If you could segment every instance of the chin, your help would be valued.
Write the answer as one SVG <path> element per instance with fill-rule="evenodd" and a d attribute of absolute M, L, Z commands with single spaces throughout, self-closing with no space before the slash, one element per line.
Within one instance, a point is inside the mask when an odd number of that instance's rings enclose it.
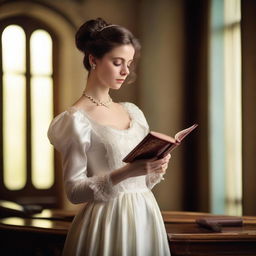
<path fill-rule="evenodd" d="M 122 86 L 122 84 L 118 84 L 120 85 L 114 85 L 110 87 L 110 89 L 117 90 L 121 88 Z"/>

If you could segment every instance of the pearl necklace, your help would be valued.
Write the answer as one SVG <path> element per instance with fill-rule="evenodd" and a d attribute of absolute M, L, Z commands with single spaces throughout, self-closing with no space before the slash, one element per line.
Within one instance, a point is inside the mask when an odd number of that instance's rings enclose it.
<path fill-rule="evenodd" d="M 110 96 L 108 95 L 109 98 L 108 101 L 104 102 L 94 99 L 92 96 L 88 95 L 84 92 L 83 91 L 83 96 L 87 98 L 91 101 L 98 106 L 103 106 L 109 108 L 109 107 L 112 102 L 112 100 Z"/>

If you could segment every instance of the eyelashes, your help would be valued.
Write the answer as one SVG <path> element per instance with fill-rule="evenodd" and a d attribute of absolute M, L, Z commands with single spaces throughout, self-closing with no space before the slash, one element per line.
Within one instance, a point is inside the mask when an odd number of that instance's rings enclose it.
<path fill-rule="evenodd" d="M 116 66 L 121 66 L 122 63 L 114 63 L 116 62 L 112 63 Z"/>
<path fill-rule="evenodd" d="M 123 64 L 121 63 L 114 63 L 116 62 L 112 63 L 116 66 L 121 66 Z M 128 69 L 132 68 L 131 67 L 131 65 L 127 66 Z"/>

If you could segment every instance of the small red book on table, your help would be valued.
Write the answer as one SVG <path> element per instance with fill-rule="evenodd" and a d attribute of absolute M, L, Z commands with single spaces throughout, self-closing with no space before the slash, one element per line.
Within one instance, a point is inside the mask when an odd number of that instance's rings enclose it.
<path fill-rule="evenodd" d="M 180 131 L 174 136 L 174 138 L 169 136 L 162 133 L 152 131 L 148 133 L 146 137 L 123 159 L 123 162 L 129 163 L 130 162 L 141 159 L 149 159 L 155 157 L 160 158 L 164 157 L 168 154 L 181 143 L 182 140 L 198 126 L 199 125 L 195 124 L 191 126 L 190 127 Z"/>

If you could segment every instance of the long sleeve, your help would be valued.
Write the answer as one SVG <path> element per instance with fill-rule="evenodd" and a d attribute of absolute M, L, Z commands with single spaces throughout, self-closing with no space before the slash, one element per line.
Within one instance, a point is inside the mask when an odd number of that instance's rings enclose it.
<path fill-rule="evenodd" d="M 164 180 L 163 175 L 164 174 L 152 173 L 151 174 L 147 174 L 146 177 L 146 183 L 148 187 L 148 188 L 152 189 L 155 185 L 159 183 L 163 180 Z"/>
<path fill-rule="evenodd" d="M 73 203 L 81 203 L 91 201 L 107 201 L 115 195 L 114 187 L 110 179 L 109 173 L 99 176 L 87 177 L 87 156 L 86 154 L 90 146 L 91 136 L 91 126 L 89 121 L 79 111 L 71 112 L 65 111 L 57 116 L 51 123 L 48 132 L 48 137 L 51 143 L 62 155 L 62 161 L 64 184 L 66 193 L 69 200 Z"/>
<path fill-rule="evenodd" d="M 135 105 L 131 103 L 129 103 L 130 105 L 130 112 L 131 110 L 133 112 L 133 116 L 135 116 L 137 121 L 142 125 L 145 130 L 145 136 L 148 134 L 149 130 L 149 126 L 145 117 L 142 111 Z M 151 189 L 157 184 L 161 182 L 161 180 L 164 180 L 163 175 L 164 174 L 152 173 L 151 173 L 146 175 L 146 183 L 147 187 Z"/>

